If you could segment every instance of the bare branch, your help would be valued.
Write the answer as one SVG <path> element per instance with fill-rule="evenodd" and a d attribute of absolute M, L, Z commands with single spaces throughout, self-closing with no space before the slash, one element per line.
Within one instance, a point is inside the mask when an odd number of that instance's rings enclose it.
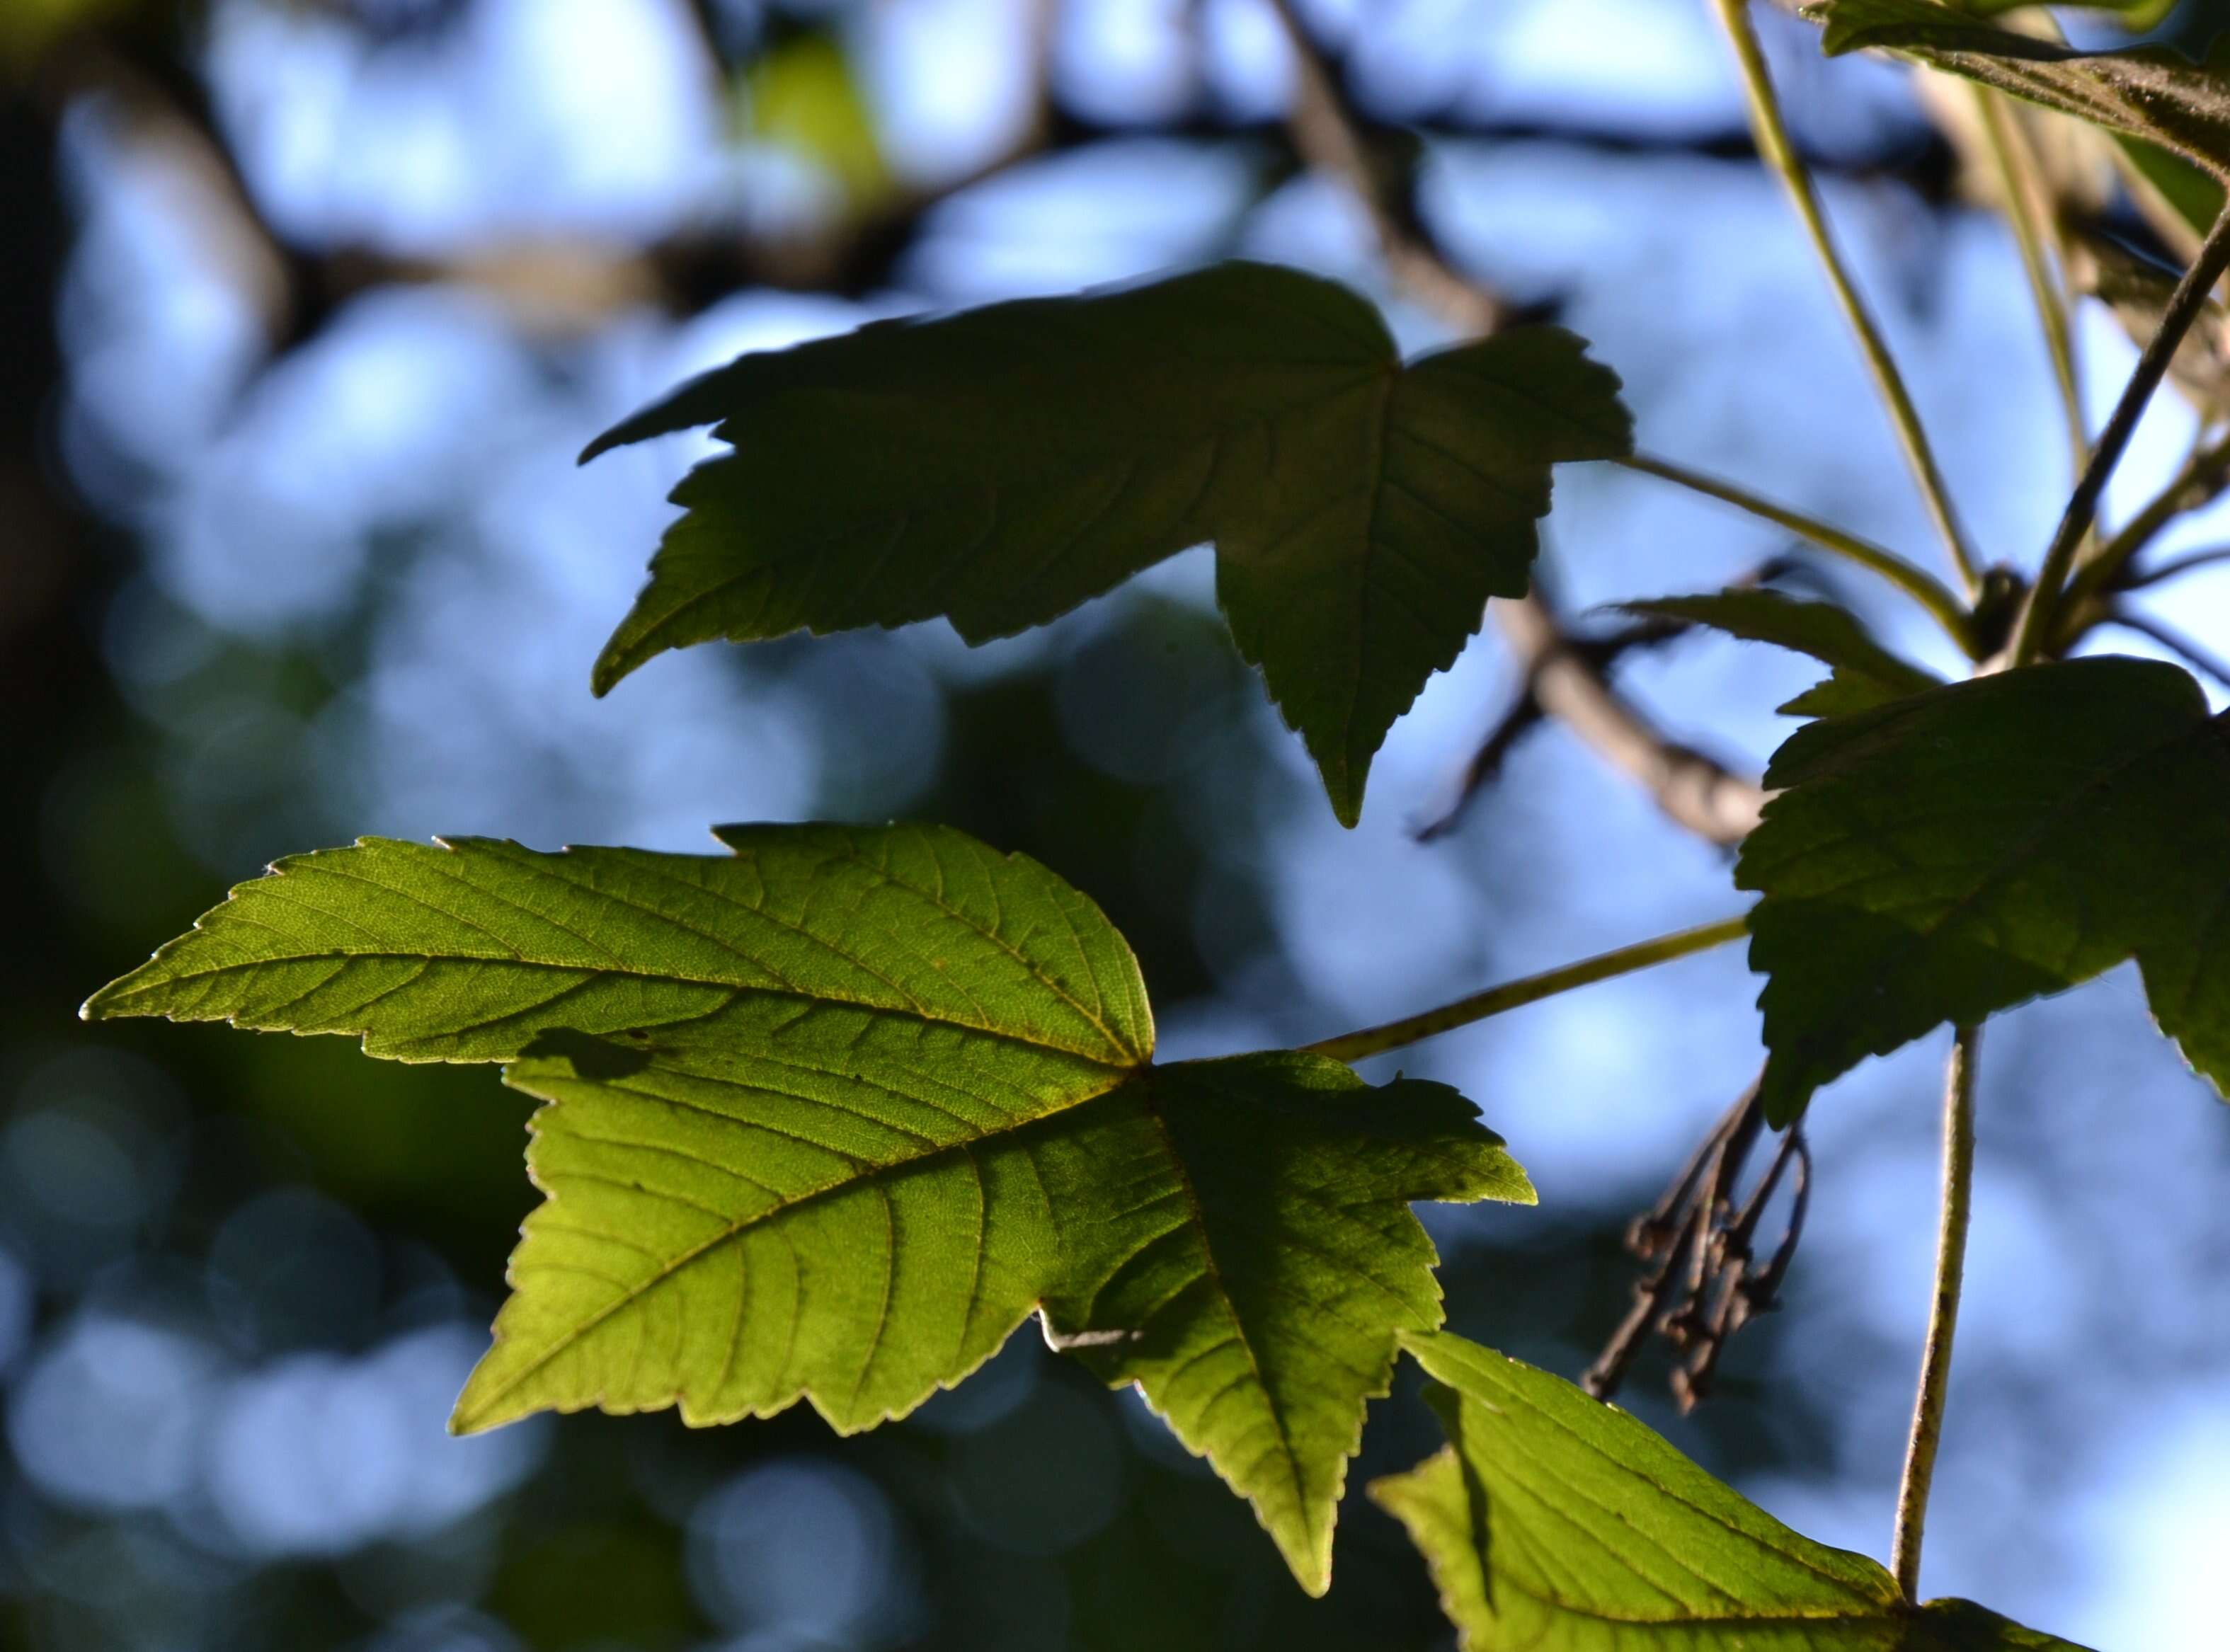
<path fill-rule="evenodd" d="M 1669 737 L 1607 682 L 1573 645 L 1538 593 L 1522 599 L 1492 602 L 1490 608 L 1544 711 L 1562 722 L 1607 762 L 1641 786 L 1671 820 L 1711 843 L 1736 845 L 1756 825 L 1765 796 L 1757 782 L 1737 776 L 1716 760 Z"/>

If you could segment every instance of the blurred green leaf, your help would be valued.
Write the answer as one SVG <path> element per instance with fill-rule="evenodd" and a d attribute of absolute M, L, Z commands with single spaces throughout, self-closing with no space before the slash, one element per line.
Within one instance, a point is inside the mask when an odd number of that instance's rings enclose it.
<path fill-rule="evenodd" d="M 0 6 L 0 67 L 19 67 L 29 62 L 42 50 L 81 26 L 95 23 L 128 9 L 132 0 L 8 0 Z"/>
<path fill-rule="evenodd" d="M 946 617 L 973 643 L 1039 625 L 1189 544 L 1216 543 L 1219 596 L 1238 644 L 1312 751 L 1340 820 L 1356 822 L 1372 755 L 1432 672 L 1449 665 L 1479 625 L 1486 600 L 1525 591 L 1554 462 L 1624 453 L 1631 432 L 1614 375 L 1584 358 L 1584 341 L 1558 328 L 1525 328 L 1404 365 L 1372 306 L 1343 286 L 1289 269 L 1234 262 L 1139 287 L 998 305 L 940 319 L 882 323 L 783 352 L 746 355 L 607 432 L 584 454 L 709 422 L 734 450 L 697 467 L 672 495 L 686 509 L 651 563 L 651 580 L 596 665 L 598 693 L 661 651 L 719 638 L 742 640 Z"/>
<path fill-rule="evenodd" d="M 1969 1602 L 1945 1598 L 1918 1606 L 1903 1600 L 1890 1573 L 1872 1559 L 1806 1540 L 1699 1469 L 1641 1423 L 1556 1377 L 1451 1335 L 1405 1336 L 1404 1343 L 1436 1382 L 1426 1394 L 1451 1443 L 1411 1472 L 1373 1482 L 1370 1495 L 1404 1524 L 1427 1561 L 1466 1652 L 2083 1652 L 2072 1643 L 2027 1630 Z"/>
<path fill-rule="evenodd" d="M 408 1060 L 504 1061 L 510 1083 L 551 1102 L 536 1117 L 528 1167 L 548 1199 L 527 1220 L 493 1346 L 458 1401 L 456 1427 L 483 1429 L 544 1408 L 638 1411 L 677 1404 L 692 1424 L 774 1413 L 805 1397 L 839 1430 L 867 1428 L 968 1375 L 1037 1307 L 1049 1338 L 1113 1383 L 1135 1382 L 1179 1436 L 1249 1500 L 1306 1589 L 1327 1585 L 1333 1514 L 1368 1398 L 1386 1392 L 1398 1329 L 1430 1329 L 1441 1317 L 1432 1250 L 1408 1202 L 1533 1198 L 1524 1174 L 1455 1091 L 1415 1080 L 1373 1089 L 1328 1058 L 1283 1052 L 1155 1067 L 1151 1016 L 1131 952 L 1094 905 L 1042 867 L 945 828 L 723 827 L 728 858 L 587 848 L 546 855 L 484 839 L 435 847 L 383 840 L 283 860 L 86 1006 L 88 1016 L 157 1014 L 276 1030 L 360 1033 L 367 1052 Z"/>
<path fill-rule="evenodd" d="M 1769 1057 L 1761 1086 L 1768 1117 L 1782 1125 L 1801 1114 L 1812 1091 L 1871 1054 L 1885 1053 L 1944 1023 L 1969 1024 L 2034 996 L 2066 988 L 2134 955 L 2161 1026 L 2220 1090 L 2230 1077 L 2230 954 L 2220 923 L 2230 849 L 2230 736 L 2188 673 L 2168 664 L 2109 657 L 2027 667 L 1943 687 L 1858 715 L 1808 724 L 1776 753 L 1764 782 L 1779 792 L 1742 848 L 1735 882 L 1764 896 L 1750 914 L 1752 967 L 1769 978 L 1759 1000 Z"/>
<path fill-rule="evenodd" d="M 1618 604 L 1623 612 L 1710 627 L 1745 640 L 1766 643 L 1804 653 L 1834 668 L 1833 676 L 1779 708 L 1790 715 L 1834 716 L 1863 710 L 1939 685 L 1942 679 L 1883 647 L 1854 614 L 1837 604 L 1796 601 L 1769 589 L 1748 588 Z"/>
<path fill-rule="evenodd" d="M 1823 49 L 1831 55 L 1868 48 L 1888 49 L 2171 151 L 2220 177 L 2230 174 L 2230 80 L 2169 48 L 2140 47 L 2093 54 L 2015 32 L 1926 0 L 1817 0 L 1802 10 L 1824 26 Z"/>
<path fill-rule="evenodd" d="M 747 129 L 752 136 L 785 145 L 825 170 L 842 187 L 854 209 L 870 205 L 889 192 L 892 182 L 870 111 L 841 44 L 826 35 L 809 32 L 777 44 L 752 60 L 744 73 L 742 90 Z"/>

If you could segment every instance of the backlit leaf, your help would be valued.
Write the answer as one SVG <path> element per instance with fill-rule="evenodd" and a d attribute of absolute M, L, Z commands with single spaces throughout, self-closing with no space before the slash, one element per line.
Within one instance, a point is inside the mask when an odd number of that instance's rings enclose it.
<path fill-rule="evenodd" d="M 541 1098 L 528 1165 L 546 1200 L 527 1220 L 493 1345 L 458 1402 L 456 1426 L 481 1429 L 539 1410 L 679 1408 L 692 1424 L 770 1414 L 805 1398 L 839 1430 L 871 1427 L 968 1375 L 1030 1314 L 1112 1383 L 1130 1383 L 1253 1504 L 1305 1588 L 1327 1583 L 1333 1513 L 1368 1398 L 1385 1392 L 1397 1333 L 1440 1322 L 1433 1254 L 1410 1200 L 1532 1199 L 1524 1175 L 1454 1091 L 1417 1080 L 1373 1088 L 1328 1058 L 1290 1052 L 1154 1066 L 1152 1022 L 1134 957 L 1097 907 L 1041 866 L 944 828 L 805 826 L 724 827 L 727 857 L 589 848 L 548 855 L 483 839 L 429 847 L 380 839 L 282 861 L 87 1005 L 87 1015 L 158 1014 L 275 1030 L 357 1033 L 376 1056 L 506 1064 L 508 1082 Z"/>
<path fill-rule="evenodd" d="M 1735 882 L 1763 896 L 1750 914 L 1752 967 L 1768 978 L 1759 1000 L 1769 1055 L 1761 1094 L 1776 1124 L 1797 1117 L 1813 1090 L 1871 1054 L 1885 1053 L 1944 1023 L 1968 1024 L 2040 994 L 2059 991 L 2135 956 L 2157 1021 L 2220 1090 L 2230 1075 L 2230 735 L 2188 672 L 2165 663 L 2098 657 L 2001 672 L 1801 729 L 1776 752 L 1764 781 L 1779 791 L 1742 847 Z"/>
<path fill-rule="evenodd" d="M 1313 755 L 1341 820 L 1357 820 L 1371 756 L 1433 672 L 1447 667 L 1479 627 L 1486 599 L 1526 590 L 1554 462 L 1624 453 L 1631 429 L 1613 373 L 1585 359 L 1583 340 L 1555 327 L 1524 328 L 1404 364 L 1374 308 L 1344 287 L 1291 269 L 1234 262 L 1144 286 L 996 305 L 939 319 L 886 322 L 782 352 L 749 355 L 691 383 L 601 437 L 587 453 L 709 422 L 732 449 L 692 471 L 672 496 L 684 509 L 652 562 L 650 581 L 596 665 L 599 694 L 661 651 L 719 638 L 741 640 L 946 618 L 972 643 L 1036 626 L 1191 544 L 1215 543 L 1219 597 L 1237 642 Z"/>
<path fill-rule="evenodd" d="M 1917 1606 L 1903 1599 L 1890 1573 L 1872 1559 L 1806 1540 L 1696 1466 L 1644 1424 L 1556 1377 L 1449 1334 L 1403 1339 L 1435 1383 L 1426 1392 L 1451 1443 L 1412 1472 L 1373 1482 L 1370 1495 L 1402 1521 L 1425 1557 L 1465 1652 L 2083 1652 L 2071 1642 L 2026 1630 L 1968 1601 L 1944 1599 Z"/>
<path fill-rule="evenodd" d="M 1871 47 L 1892 50 L 1937 68 L 1964 76 L 2179 154 L 2220 177 L 2230 175 L 2230 80 L 2170 48 L 2137 47 L 2106 52 L 2085 52 L 2009 29 L 1926 0 L 1818 0 L 1803 11 L 1824 25 L 1823 48 L 1830 55 Z"/>

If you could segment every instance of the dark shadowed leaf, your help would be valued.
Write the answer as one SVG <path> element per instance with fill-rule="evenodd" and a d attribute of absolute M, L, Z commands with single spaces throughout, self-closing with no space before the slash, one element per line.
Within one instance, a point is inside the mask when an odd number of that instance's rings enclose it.
<path fill-rule="evenodd" d="M 2026 1630 L 1965 1600 L 1908 1604 L 1878 1562 L 1804 1539 L 1694 1465 L 1647 1426 L 1559 1379 L 1463 1340 L 1444 1334 L 1403 1338 L 1435 1384 L 1426 1391 L 1451 1443 L 1413 1471 L 1372 1482 L 1370 1495 L 1403 1523 L 1426 1559 L 1465 1652 L 2083 1652 L 2071 1642 Z"/>
<path fill-rule="evenodd" d="M 783 352 L 747 355 L 621 424 L 588 452 L 710 422 L 732 450 L 696 468 L 672 496 L 685 509 L 653 560 L 650 582 L 596 665 L 598 693 L 661 651 L 699 642 L 900 624 L 944 615 L 972 643 L 1041 624 L 1154 562 L 1202 541 L 1216 544 L 1218 595 L 1236 640 L 1312 754 L 1341 820 L 1357 819 L 1370 762 L 1391 724 L 1478 628 L 1486 599 L 1525 591 L 1554 462 L 1624 453 L 1631 432 L 1614 375 L 1584 358 L 1584 341 L 1556 327 L 1525 328 L 1403 365 L 1376 310 L 1345 287 L 1289 269 L 1237 262 L 1127 290 L 1001 304 L 939 319 L 887 322 Z"/>
<path fill-rule="evenodd" d="M 728 857 L 588 848 L 550 855 L 481 839 L 438 847 L 378 840 L 282 861 L 87 1006 L 88 1016 L 157 1014 L 276 1030 L 357 1033 L 376 1056 L 506 1063 L 508 1081 L 540 1098 L 528 1167 L 547 1199 L 527 1220 L 493 1344 L 457 1404 L 456 1426 L 481 1429 L 539 1410 L 679 1408 L 692 1424 L 774 1413 L 803 1397 L 840 1430 L 867 1428 L 968 1375 L 1031 1313 L 1112 1383 L 1135 1382 L 1181 1437 L 1251 1501 L 1305 1588 L 1326 1586 L 1334 1510 L 1369 1398 L 1385 1392 L 1398 1332 L 1440 1322 L 1433 1253 L 1410 1200 L 1532 1199 L 1524 1175 L 1455 1091 L 1417 1080 L 1373 1088 L 1328 1058 L 1282 1052 L 1156 1067 L 1151 1017 L 1132 953 L 1095 905 L 1041 866 L 944 828 L 805 826 L 724 827 Z"/>
<path fill-rule="evenodd" d="M 1750 913 L 1752 967 L 1768 978 L 1760 999 L 1769 1057 L 1762 1088 L 1768 1115 L 1778 1125 L 1798 1116 L 1813 1090 L 1871 1054 L 1885 1053 L 1944 1023 L 1968 1024 L 2035 996 L 2068 987 L 2134 955 L 2159 1025 L 2220 1089 L 2230 1070 L 2230 736 L 2187 672 L 2162 663 L 2103 657 L 2002 672 L 1801 729 L 1778 750 L 1764 779 L 1778 794 L 1742 848 L 1735 881 L 1764 896 Z"/>
<path fill-rule="evenodd" d="M 1823 48 L 1830 55 L 1871 47 L 1890 50 L 2169 150 L 2220 177 L 2230 174 L 2230 79 L 2166 47 L 2142 47 L 2090 54 L 2008 29 L 1926 0 L 1819 0 L 1803 11 L 1824 26 Z"/>
<path fill-rule="evenodd" d="M 1620 604 L 1622 611 L 1710 627 L 1743 640 L 1769 644 L 1804 653 L 1834 668 L 1833 676 L 1779 709 L 1792 715 L 1831 716 L 1862 710 L 1941 685 L 1941 679 L 1883 647 L 1852 612 L 1835 604 L 1796 601 L 1772 590 L 1751 588 Z"/>

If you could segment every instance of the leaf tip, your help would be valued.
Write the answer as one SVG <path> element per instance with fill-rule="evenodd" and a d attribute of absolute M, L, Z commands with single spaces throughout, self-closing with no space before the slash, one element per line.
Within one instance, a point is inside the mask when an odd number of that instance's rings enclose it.
<path fill-rule="evenodd" d="M 462 1437 L 484 1433 L 526 1416 L 532 1407 L 504 1406 L 501 1396 L 482 1394 L 482 1379 L 486 1361 L 471 1374 L 455 1402 L 447 1423 L 447 1432 L 453 1437 Z"/>
<path fill-rule="evenodd" d="M 590 675 L 591 696 L 600 699 L 606 697 L 632 670 L 632 665 L 619 655 L 614 646 L 608 645 L 594 663 Z"/>
<path fill-rule="evenodd" d="M 1359 825 L 1367 768 L 1364 775 L 1358 775 L 1348 766 L 1320 766 L 1320 774 L 1336 819 L 1344 828 L 1353 830 Z"/>
<path fill-rule="evenodd" d="M 1789 1072 L 1778 1054 L 1769 1056 L 1759 1082 L 1759 1103 L 1768 1124 L 1776 1130 L 1786 1129 L 1802 1115 L 1809 1102 L 1812 1086 Z"/>
<path fill-rule="evenodd" d="M 1299 1589 L 1312 1599 L 1323 1598 L 1331 1588 L 1332 1565 L 1331 1527 L 1328 1522 L 1299 1534 L 1273 1531 L 1272 1535 Z"/>
<path fill-rule="evenodd" d="M 88 1023 L 121 1018 L 135 1012 L 122 1006 L 132 984 L 142 972 L 137 968 L 104 985 L 89 996 L 79 1007 L 76 1014 L 81 1021 Z"/>

